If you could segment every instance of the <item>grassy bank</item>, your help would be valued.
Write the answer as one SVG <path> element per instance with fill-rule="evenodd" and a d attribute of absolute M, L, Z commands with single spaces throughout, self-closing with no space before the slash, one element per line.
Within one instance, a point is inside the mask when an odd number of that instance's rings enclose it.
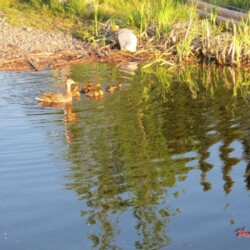
<path fill-rule="evenodd" d="M 176 63 L 185 62 L 191 60 L 204 60 L 208 62 L 216 62 L 217 64 L 239 66 L 250 66 L 250 28 L 249 30 L 250 17 L 240 27 L 234 26 L 230 28 L 226 25 L 216 25 L 215 20 L 216 14 L 209 19 L 200 20 L 196 13 L 194 6 L 187 6 L 185 1 L 179 0 L 130 0 L 119 2 L 112 0 L 0 0 L 0 8 L 6 15 L 10 23 L 15 25 L 28 26 L 44 29 L 64 30 L 85 41 L 92 47 L 99 49 L 105 47 L 108 41 L 107 37 L 113 34 L 116 29 L 126 27 L 133 29 L 139 39 L 139 53 L 150 53 L 154 59 L 152 63 Z M 213 3 L 238 3 L 238 7 L 246 7 L 250 4 L 244 0 L 227 1 L 213 0 Z"/>

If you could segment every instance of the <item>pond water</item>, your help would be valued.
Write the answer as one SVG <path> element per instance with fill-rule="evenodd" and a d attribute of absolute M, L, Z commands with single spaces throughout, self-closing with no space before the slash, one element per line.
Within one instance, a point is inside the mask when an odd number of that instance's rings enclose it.
<path fill-rule="evenodd" d="M 0 231 L 0 249 L 36 250 L 53 249 L 63 250 L 96 249 L 249 249 L 250 239 L 236 237 L 236 229 L 243 228 L 250 231 L 249 209 L 250 205 L 250 111 L 248 95 L 249 73 L 230 69 L 220 69 L 203 66 L 196 66 L 183 68 L 160 68 L 139 70 L 135 64 L 124 65 L 84 64 L 61 69 L 38 72 L 1 72 L 0 115 L 1 146 L 0 157 L 0 212 L 1 216 Z M 90 81 L 102 83 L 103 88 L 117 82 L 122 82 L 122 89 L 110 96 L 107 92 L 102 100 L 90 99 L 83 95 L 68 105 L 47 107 L 38 104 L 34 98 L 42 92 L 62 92 L 64 87 L 63 83 L 68 76 L 81 83 Z"/>

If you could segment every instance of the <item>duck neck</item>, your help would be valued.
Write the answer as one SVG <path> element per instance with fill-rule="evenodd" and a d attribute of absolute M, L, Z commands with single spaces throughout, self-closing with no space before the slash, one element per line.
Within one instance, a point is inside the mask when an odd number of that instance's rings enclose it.
<path fill-rule="evenodd" d="M 66 92 L 68 92 L 66 93 L 71 92 L 71 84 L 66 84 Z"/>

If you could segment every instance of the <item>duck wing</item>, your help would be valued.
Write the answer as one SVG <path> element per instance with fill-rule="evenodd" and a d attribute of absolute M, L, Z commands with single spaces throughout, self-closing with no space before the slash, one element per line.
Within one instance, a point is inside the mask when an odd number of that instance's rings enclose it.
<path fill-rule="evenodd" d="M 65 102 L 70 100 L 66 100 L 65 96 L 62 94 L 49 93 L 45 93 L 40 96 L 35 98 L 39 101 L 46 102 L 54 102 L 56 103 L 61 102 Z"/>

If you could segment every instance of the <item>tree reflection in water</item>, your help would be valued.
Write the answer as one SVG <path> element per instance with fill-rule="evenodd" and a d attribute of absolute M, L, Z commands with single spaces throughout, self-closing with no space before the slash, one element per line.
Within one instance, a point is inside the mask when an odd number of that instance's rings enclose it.
<path fill-rule="evenodd" d="M 66 157 L 72 164 L 65 179 L 67 188 L 75 191 L 80 200 L 84 200 L 89 208 L 81 213 L 89 225 L 93 225 L 94 229 L 89 235 L 94 247 L 101 249 L 122 249 L 121 243 L 117 240 L 123 232 L 120 225 L 127 214 L 131 214 L 136 224 L 130 223 L 131 235 L 135 249 L 159 249 L 164 246 L 171 243 L 167 230 L 167 226 L 171 218 L 179 212 L 181 208 L 175 208 L 167 201 L 173 198 L 171 190 L 177 183 L 185 180 L 191 170 L 198 168 L 201 172 L 200 183 L 204 191 L 210 191 L 213 187 L 212 180 L 207 180 L 207 174 L 216 166 L 221 167 L 224 191 L 226 195 L 232 191 L 234 182 L 230 172 L 242 160 L 242 156 L 232 156 L 233 142 L 240 142 L 245 149 L 245 159 L 249 161 L 249 140 L 246 139 L 249 133 L 249 106 L 246 98 L 249 84 L 247 72 L 236 72 L 231 69 L 220 70 L 205 66 L 184 69 L 176 68 L 164 69 L 159 67 L 154 69 L 147 69 L 135 75 L 122 91 L 90 106 L 88 99 L 76 103 L 76 111 L 80 118 L 74 124 L 68 124 L 72 135 L 76 139 L 69 147 Z M 214 145 L 218 145 L 219 162 L 213 161 Z M 91 72 L 98 78 L 107 77 L 98 66 L 98 70 Z M 250 188 L 249 166 L 246 170 L 246 187 Z M 112 75 L 119 78 L 119 72 L 118 68 L 112 68 Z M 80 68 L 71 71 L 75 78 L 79 77 Z"/>

